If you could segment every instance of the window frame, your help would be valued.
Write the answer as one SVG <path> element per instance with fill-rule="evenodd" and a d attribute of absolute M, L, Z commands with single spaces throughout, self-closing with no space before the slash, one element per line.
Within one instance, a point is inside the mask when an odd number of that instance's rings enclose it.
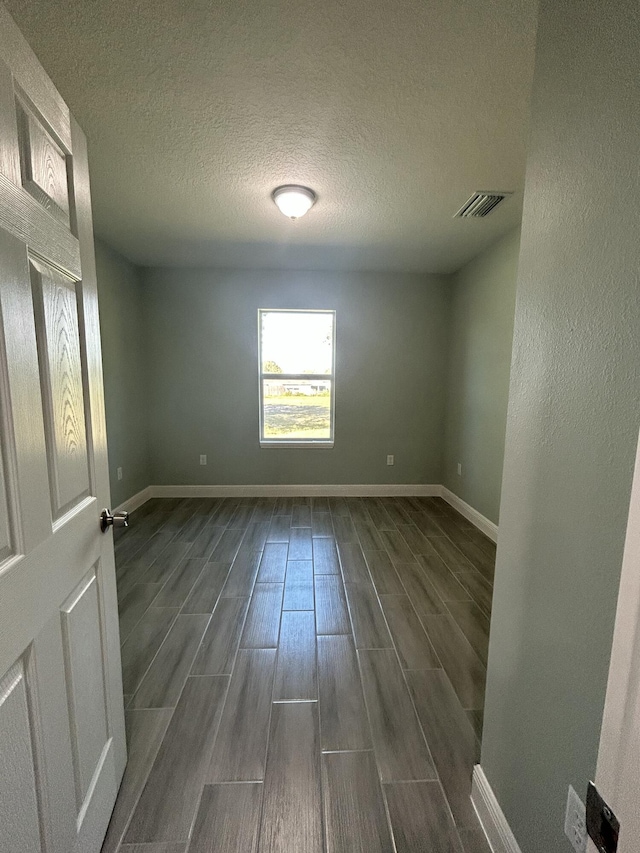
<path fill-rule="evenodd" d="M 304 309 L 258 308 L 258 370 L 259 400 L 259 443 L 261 448 L 305 448 L 330 449 L 334 448 L 335 426 L 336 356 L 336 327 L 337 317 L 335 309 Z M 266 373 L 262 371 L 262 315 L 267 313 L 298 314 L 333 314 L 331 350 L 331 374 L 308 374 Z M 299 380 L 329 380 L 331 384 L 330 399 L 330 437 L 326 439 L 290 438 L 279 439 L 264 437 L 264 379 Z"/>

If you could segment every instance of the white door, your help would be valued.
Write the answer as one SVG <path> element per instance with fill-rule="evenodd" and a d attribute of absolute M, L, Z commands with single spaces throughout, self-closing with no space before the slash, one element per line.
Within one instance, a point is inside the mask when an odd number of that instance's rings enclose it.
<path fill-rule="evenodd" d="M 618 853 L 636 853 L 640 848 L 640 560 L 640 447 L 639 443 L 632 490 L 608 682 L 595 781 L 597 788 L 620 823 Z M 596 847 L 590 840 L 588 846 L 590 853 L 595 853 Z"/>
<path fill-rule="evenodd" d="M 100 850 L 126 760 L 112 533 L 101 534 L 98 515 L 109 500 L 98 312 L 86 146 L 83 134 L 6 11 L 0 3 L 0 849 L 4 853 L 96 853 Z"/>

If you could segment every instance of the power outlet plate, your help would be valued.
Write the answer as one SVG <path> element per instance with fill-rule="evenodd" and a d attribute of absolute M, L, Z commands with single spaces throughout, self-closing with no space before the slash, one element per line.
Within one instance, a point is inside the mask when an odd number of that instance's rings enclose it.
<path fill-rule="evenodd" d="M 458 462 L 457 465 L 457 472 L 458 476 L 461 476 L 462 474 L 462 466 L 461 462 Z"/>
<path fill-rule="evenodd" d="M 123 479 L 123 471 L 122 467 L 118 467 L 117 470 L 117 480 L 119 481 Z"/>
<path fill-rule="evenodd" d="M 587 845 L 586 811 L 585 806 L 572 786 L 570 785 L 568 791 L 564 831 L 576 853 L 586 853 Z"/>
<path fill-rule="evenodd" d="M 395 463 L 395 459 L 394 455 L 390 454 L 388 455 L 387 456 L 387 465 L 392 467 Z"/>
<path fill-rule="evenodd" d="M 200 457 L 200 465 L 203 466 L 207 465 L 207 455 L 205 454 L 201 454 Z"/>

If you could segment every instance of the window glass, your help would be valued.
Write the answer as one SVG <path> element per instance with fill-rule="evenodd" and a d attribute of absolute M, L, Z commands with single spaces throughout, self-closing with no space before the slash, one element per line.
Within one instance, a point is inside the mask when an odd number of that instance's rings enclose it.
<path fill-rule="evenodd" d="M 260 440 L 262 445 L 292 444 L 333 445 L 334 402 L 335 311 L 277 311 L 261 310 L 259 318 L 260 344 Z"/>

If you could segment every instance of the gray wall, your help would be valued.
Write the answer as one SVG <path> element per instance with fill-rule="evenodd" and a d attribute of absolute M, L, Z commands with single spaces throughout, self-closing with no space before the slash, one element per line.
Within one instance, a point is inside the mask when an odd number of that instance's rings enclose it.
<path fill-rule="evenodd" d="M 96 239 L 96 259 L 103 360 L 109 465 L 112 505 L 116 506 L 151 483 L 150 475 L 147 434 L 146 391 L 144 332 L 144 306 L 140 270 L 100 241 Z M 116 472 L 118 466 L 123 468 L 123 479 L 118 482 Z"/>
<path fill-rule="evenodd" d="M 145 270 L 150 376 L 150 440 L 153 484 L 296 484 L 441 483 L 449 312 L 449 286 L 445 277 L 390 274 L 289 273 L 179 269 Z M 331 449 L 259 449 L 258 436 L 257 310 L 261 308 L 335 308 L 337 312 L 336 403 L 335 447 Z M 395 467 L 386 466 L 386 454 L 396 454 Z M 200 453 L 208 455 L 208 466 L 199 466 Z"/>
<path fill-rule="evenodd" d="M 541 0 L 515 321 L 513 354 L 482 757 L 482 765 L 524 853 L 571 850 L 563 834 L 563 817 L 569 783 L 583 796 L 595 770 L 640 413 L 640 247 L 640 221 L 638 163 L 640 23 L 637 0 L 603 3 L 599 0 Z"/>
<path fill-rule="evenodd" d="M 455 274 L 452 283 L 452 309 L 444 470 L 444 485 L 493 522 L 498 523 L 510 372 L 516 284 L 520 233 L 518 228 L 504 237 Z M 457 462 L 462 463 L 462 476 L 457 473 Z"/>

